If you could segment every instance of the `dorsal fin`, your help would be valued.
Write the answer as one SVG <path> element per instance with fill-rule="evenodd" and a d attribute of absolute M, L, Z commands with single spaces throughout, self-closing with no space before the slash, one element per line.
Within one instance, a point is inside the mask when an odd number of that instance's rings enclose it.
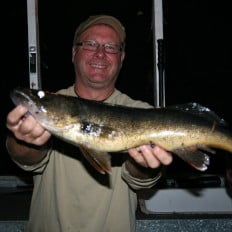
<path fill-rule="evenodd" d="M 228 126 L 227 122 L 222 118 L 218 116 L 215 112 L 210 109 L 206 107 L 201 105 L 198 103 L 192 102 L 194 103 L 189 103 L 176 105 L 168 106 L 168 108 L 173 108 L 181 110 L 185 112 L 186 112 L 197 115 L 199 116 L 199 115 L 203 117 L 208 120 L 213 121 L 214 121 L 222 126 Z"/>

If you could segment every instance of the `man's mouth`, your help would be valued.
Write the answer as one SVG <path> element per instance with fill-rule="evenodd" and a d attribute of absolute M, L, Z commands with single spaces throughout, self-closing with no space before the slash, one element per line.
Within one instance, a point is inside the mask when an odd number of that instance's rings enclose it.
<path fill-rule="evenodd" d="M 107 68 L 107 65 L 93 64 L 91 64 L 91 67 L 100 69 L 104 69 Z"/>

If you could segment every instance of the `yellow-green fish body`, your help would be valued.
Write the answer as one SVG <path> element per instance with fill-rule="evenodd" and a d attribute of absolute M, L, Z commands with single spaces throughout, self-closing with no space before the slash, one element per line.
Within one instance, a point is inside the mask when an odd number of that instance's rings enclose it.
<path fill-rule="evenodd" d="M 171 107 L 155 109 L 145 109 L 128 107 L 87 100 L 75 97 L 67 96 L 36 90 L 17 88 L 11 94 L 12 99 L 16 105 L 21 104 L 27 107 L 29 112 L 48 130 L 56 136 L 68 142 L 81 148 L 86 157 L 92 164 L 97 169 L 101 172 L 110 172 L 110 164 L 106 154 L 112 152 L 126 151 L 130 148 L 146 144 L 155 144 L 177 155 L 196 168 L 200 170 L 206 170 L 209 163 L 209 157 L 202 150 L 213 151 L 209 148 L 216 148 L 225 150 L 232 153 L 232 133 L 224 124 L 222 120 L 207 108 L 194 103 L 189 105 L 183 109 L 183 107 Z"/>

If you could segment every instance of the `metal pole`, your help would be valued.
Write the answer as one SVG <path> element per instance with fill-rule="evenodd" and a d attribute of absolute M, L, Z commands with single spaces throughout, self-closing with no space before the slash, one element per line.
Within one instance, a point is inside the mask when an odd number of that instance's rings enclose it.
<path fill-rule="evenodd" d="M 163 40 L 163 4 L 162 0 L 153 0 L 153 15 L 152 19 L 153 31 L 153 43 L 154 65 L 154 103 L 155 107 L 165 107 L 165 82 L 164 63 Z"/>
<path fill-rule="evenodd" d="M 29 65 L 29 72 L 30 84 L 30 88 L 34 89 L 38 89 L 41 88 L 40 67 L 40 62 L 39 41 L 39 33 L 38 12 L 38 0 L 27 0 L 27 10 L 28 30 L 28 45 Z"/>

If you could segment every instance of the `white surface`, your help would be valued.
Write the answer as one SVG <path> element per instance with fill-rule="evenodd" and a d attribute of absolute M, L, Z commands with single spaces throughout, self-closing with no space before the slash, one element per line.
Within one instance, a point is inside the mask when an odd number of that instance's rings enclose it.
<path fill-rule="evenodd" d="M 157 191 L 149 200 L 145 200 L 144 203 L 145 210 L 150 211 L 156 213 L 204 213 L 232 213 L 232 199 L 227 193 L 225 188 L 207 188 L 203 189 L 162 189 Z"/>

